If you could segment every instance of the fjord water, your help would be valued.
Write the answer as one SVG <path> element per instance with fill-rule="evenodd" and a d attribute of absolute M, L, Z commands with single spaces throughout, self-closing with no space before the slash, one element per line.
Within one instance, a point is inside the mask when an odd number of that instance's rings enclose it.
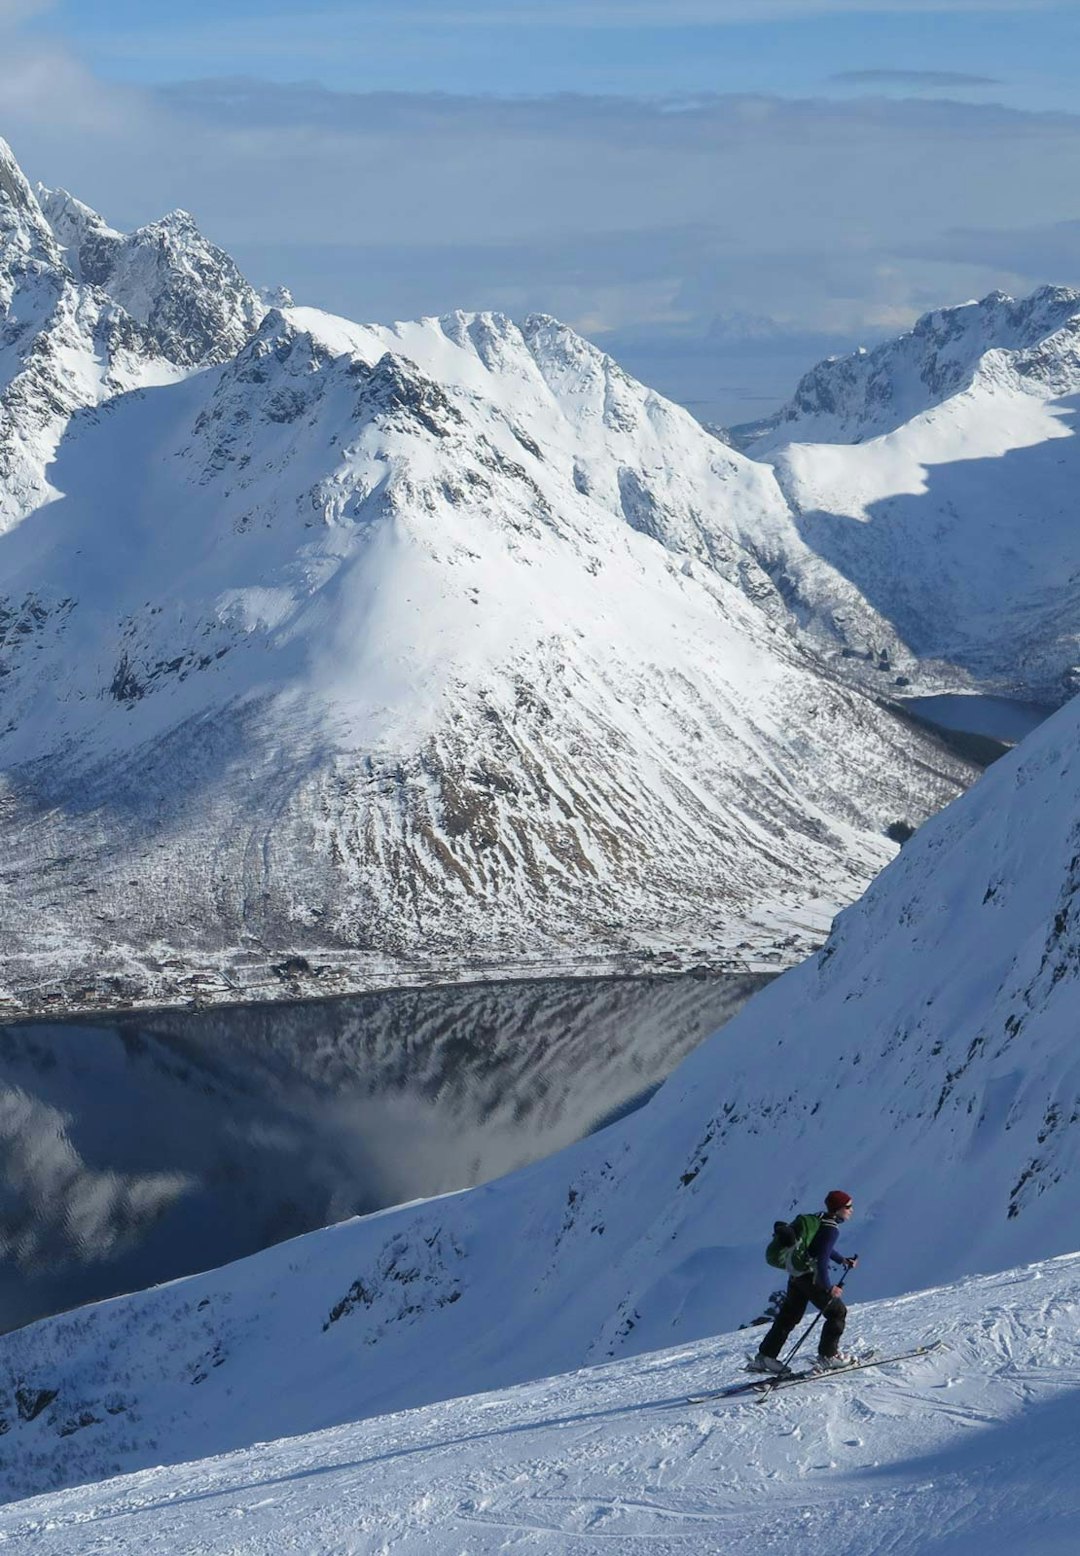
<path fill-rule="evenodd" d="M 22 1024 L 0 1028 L 0 1330 L 76 1305 L 228 1262 L 274 1242 L 353 1215 L 479 1183 L 556 1151 L 625 1111 L 656 1087 L 693 1047 L 732 1017 L 768 977 L 717 975 L 521 982 L 377 993 L 328 1001 L 158 1013 L 87 1023 Z"/>
<path fill-rule="evenodd" d="M 1045 705 L 990 695 L 946 693 L 902 699 L 900 706 L 930 723 L 946 729 L 990 737 L 1008 745 L 1016 744 L 1047 718 L 1055 710 Z"/>

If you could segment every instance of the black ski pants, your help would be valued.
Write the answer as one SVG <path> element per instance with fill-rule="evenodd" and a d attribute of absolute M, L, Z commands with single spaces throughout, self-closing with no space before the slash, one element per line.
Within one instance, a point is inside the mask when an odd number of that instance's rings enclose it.
<path fill-rule="evenodd" d="M 818 1285 L 811 1274 L 793 1275 L 789 1280 L 786 1297 L 775 1320 L 760 1346 L 760 1353 L 777 1359 L 791 1332 L 801 1321 L 810 1303 L 825 1316 L 818 1347 L 819 1354 L 828 1357 L 836 1354 L 846 1321 L 847 1310 L 843 1300 Z"/>

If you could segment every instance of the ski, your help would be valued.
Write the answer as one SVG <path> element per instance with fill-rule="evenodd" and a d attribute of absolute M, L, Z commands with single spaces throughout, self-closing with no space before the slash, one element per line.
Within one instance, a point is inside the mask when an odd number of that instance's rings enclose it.
<path fill-rule="evenodd" d="M 780 1384 L 817 1374 L 816 1369 L 801 1369 L 797 1371 L 790 1368 L 783 1373 L 777 1374 L 767 1374 L 757 1373 L 752 1380 L 728 1386 L 723 1389 L 687 1397 L 687 1403 L 700 1403 L 715 1399 L 768 1391 Z M 860 1354 L 859 1361 L 868 1362 L 877 1354 L 869 1350 Z"/>
<path fill-rule="evenodd" d="M 685 1403 L 694 1404 L 704 1403 L 719 1399 L 754 1393 L 771 1387 L 783 1380 L 790 1380 L 800 1375 L 792 1370 L 783 1374 L 758 1376 L 751 1380 L 732 1385 L 719 1389 L 688 1396 Z"/>
<path fill-rule="evenodd" d="M 832 1370 L 808 1369 L 792 1376 L 777 1378 L 773 1387 L 777 1388 L 832 1378 L 840 1378 L 852 1372 L 924 1356 L 943 1348 L 945 1342 L 937 1341 L 927 1345 L 915 1348 L 907 1352 L 886 1356 L 872 1356 L 843 1368 Z M 764 1392 L 771 1393 L 771 1388 Z"/>
<path fill-rule="evenodd" d="M 944 1342 L 937 1341 L 902 1353 L 886 1356 L 871 1354 L 845 1367 L 833 1370 L 806 1368 L 781 1374 L 757 1377 L 752 1380 L 688 1397 L 686 1403 L 695 1404 L 746 1395 L 767 1396 L 775 1391 L 792 1385 L 843 1377 L 852 1372 L 923 1356 L 943 1348 Z"/>

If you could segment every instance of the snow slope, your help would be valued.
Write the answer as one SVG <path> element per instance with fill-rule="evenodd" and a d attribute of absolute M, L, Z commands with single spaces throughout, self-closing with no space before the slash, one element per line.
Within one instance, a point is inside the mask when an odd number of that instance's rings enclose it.
<path fill-rule="evenodd" d="M 444 1552 L 695 1552 L 747 1556 L 804 1546 L 847 1556 L 887 1550 L 893 1556 L 1061 1556 L 1074 1552 L 1080 1497 L 1074 1466 L 1080 1445 L 1080 1257 L 1074 1256 L 855 1310 L 860 1337 L 891 1353 L 925 1337 L 946 1342 L 934 1355 L 786 1391 L 765 1401 L 688 1406 L 685 1396 L 736 1376 L 748 1336 L 732 1335 L 519 1387 L 209 1457 L 195 1436 L 185 1444 L 193 1460 L 14 1504 L 0 1511 L 0 1546 L 52 1556 L 136 1556 L 159 1549 L 237 1556 L 330 1553 L 340 1556 L 427 1556 Z M 327 1377 L 327 1395 L 346 1395 L 347 1383 Z"/>
<path fill-rule="evenodd" d="M 883 834 L 894 820 L 920 821 L 970 781 L 972 770 L 873 701 L 822 672 L 757 557 L 790 522 L 773 470 L 733 452 L 555 320 L 458 315 L 388 329 L 359 327 L 308 309 L 270 309 L 240 349 L 219 363 L 207 341 L 232 342 L 210 304 L 225 299 L 236 337 L 247 336 L 256 314 L 229 265 L 180 217 L 123 239 L 70 197 L 45 194 L 43 211 L 21 184 L 12 231 L 72 257 L 62 284 L 80 298 L 117 286 L 116 308 L 177 364 L 178 381 L 116 395 L 68 420 L 62 442 L 39 441 L 52 498 L 0 537 L 0 926 L 6 946 L 1 979 L 12 1006 L 228 996 L 265 982 L 267 963 L 303 955 L 310 992 L 441 973 L 600 967 L 659 951 L 778 961 L 821 941 L 836 907 L 854 897 L 894 850 Z"/>
<path fill-rule="evenodd" d="M 1080 558 L 1075 521 L 1075 495 L 1080 468 L 1074 424 L 1080 383 L 1080 292 L 1046 286 L 1018 302 L 1002 294 L 928 314 L 907 334 L 870 351 L 823 362 L 803 378 L 791 403 L 766 422 L 736 431 L 741 448 L 774 464 L 806 551 L 789 550 L 789 588 L 815 638 L 847 648 L 853 669 L 864 656 L 869 680 L 883 649 L 891 662 L 911 674 L 912 662 L 938 662 L 940 672 L 1056 702 L 1080 680 Z"/>
<path fill-rule="evenodd" d="M 997 290 L 979 301 L 938 309 L 923 315 L 908 332 L 877 347 L 822 361 L 802 377 L 790 402 L 766 420 L 735 429 L 741 446 L 768 453 L 791 443 L 852 444 L 883 436 L 966 390 L 980 378 L 994 374 L 1006 381 L 1013 375 L 1063 394 L 1077 388 L 1076 342 L 1080 332 L 1080 290 L 1046 285 L 1019 301 Z"/>
<path fill-rule="evenodd" d="M 252 1432 L 276 1437 L 394 1410 L 698 1339 L 754 1315 L 771 1285 L 761 1252 L 775 1217 L 814 1204 L 835 1184 L 855 1193 L 858 1213 L 845 1242 L 860 1254 L 857 1295 L 887 1296 L 1072 1250 L 1080 1237 L 1074 1186 L 1080 1149 L 1080 1064 L 1075 1051 L 1076 982 L 1080 966 L 1080 765 L 1076 760 L 1080 705 L 1068 704 L 921 831 L 838 923 L 825 949 L 760 992 L 720 1034 L 693 1052 L 642 1111 L 557 1156 L 479 1188 L 335 1226 L 216 1272 L 49 1320 L 3 1339 L 0 1361 L 10 1384 L 0 1397 L 8 1484 L 23 1491 L 178 1457 L 245 1446 Z M 18 1391 L 54 1394 L 32 1422 L 21 1419 Z M 146 1363 L 166 1335 L 170 1362 L 159 1379 Z"/>

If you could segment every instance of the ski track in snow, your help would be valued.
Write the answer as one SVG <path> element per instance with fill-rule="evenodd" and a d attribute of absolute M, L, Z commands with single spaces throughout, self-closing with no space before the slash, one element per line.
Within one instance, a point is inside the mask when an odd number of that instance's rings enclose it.
<path fill-rule="evenodd" d="M 1075 1551 L 1080 1495 L 1075 1469 L 1080 1437 L 1080 1255 L 854 1309 L 848 1332 L 890 1350 L 935 1337 L 947 1343 L 939 1353 L 766 1399 L 689 1406 L 685 1394 L 730 1380 L 749 1342 L 746 1332 L 488 1395 L 480 1395 L 36 1498 L 0 1509 L 0 1546 L 51 1556 L 132 1556 L 149 1550 L 246 1556 L 357 1556 L 503 1552 L 721 1552 L 733 1556 L 790 1551 L 793 1543 L 842 1555 L 1064 1556 Z"/>

